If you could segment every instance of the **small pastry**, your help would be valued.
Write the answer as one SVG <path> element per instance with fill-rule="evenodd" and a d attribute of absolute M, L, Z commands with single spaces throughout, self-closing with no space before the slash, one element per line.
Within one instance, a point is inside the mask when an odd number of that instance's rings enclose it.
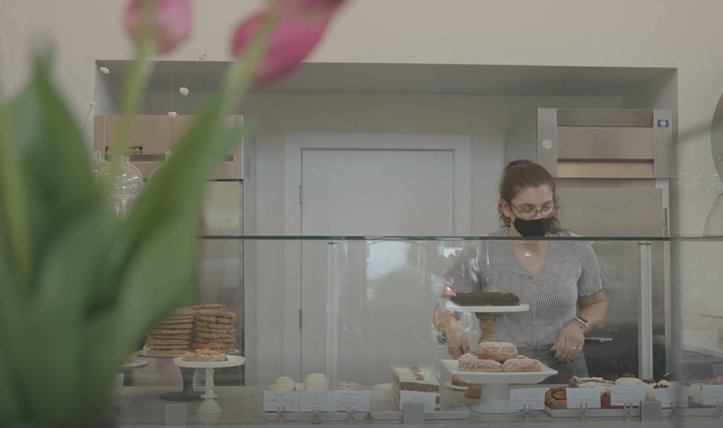
<path fill-rule="evenodd" d="M 477 356 L 482 359 L 491 359 L 499 362 L 503 362 L 511 358 L 515 358 L 518 354 L 516 346 L 510 343 L 493 341 L 494 342 L 483 342 L 478 345 L 476 352 Z"/>
<path fill-rule="evenodd" d="M 280 376 L 275 382 L 271 390 L 280 391 L 294 391 L 295 387 L 295 384 L 293 379 L 289 377 L 285 376 Z"/>
<path fill-rule="evenodd" d="M 527 359 L 511 358 L 504 362 L 502 366 L 503 372 L 538 372 L 542 370 L 538 361 L 533 359 Z"/>
<path fill-rule="evenodd" d="M 458 367 L 460 371 L 473 372 L 502 372 L 502 364 L 497 361 L 489 359 L 484 359 L 478 358 L 476 354 L 470 353 L 462 356 L 458 361 Z"/>
<path fill-rule="evenodd" d="M 304 381 L 304 390 L 309 391 L 329 391 L 329 382 L 327 378 L 324 374 L 316 373 L 307 376 Z"/>
<path fill-rule="evenodd" d="M 639 379 L 632 374 L 628 373 L 623 375 L 615 381 L 615 385 L 620 386 L 643 386 L 643 381 Z"/>

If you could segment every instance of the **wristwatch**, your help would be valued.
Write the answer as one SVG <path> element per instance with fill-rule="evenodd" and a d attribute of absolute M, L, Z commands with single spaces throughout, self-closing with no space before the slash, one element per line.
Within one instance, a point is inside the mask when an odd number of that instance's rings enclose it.
<path fill-rule="evenodd" d="M 588 328 L 588 324 L 589 324 L 588 320 L 587 320 L 581 316 L 577 316 L 574 320 L 581 324 L 583 331 L 583 333 L 586 333 Z"/>

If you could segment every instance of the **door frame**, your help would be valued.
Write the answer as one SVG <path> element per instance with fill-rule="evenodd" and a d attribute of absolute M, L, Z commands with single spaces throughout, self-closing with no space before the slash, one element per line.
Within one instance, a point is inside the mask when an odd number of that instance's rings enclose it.
<path fill-rule="evenodd" d="M 453 231 L 455 236 L 471 236 L 471 136 L 458 134 L 400 134 L 378 133 L 286 133 L 284 139 L 284 234 L 288 236 L 302 236 L 302 214 L 300 200 L 300 188 L 302 177 L 302 154 L 304 150 L 390 150 L 413 151 L 451 151 L 453 155 L 454 181 Z M 301 352 L 300 305 L 302 288 L 301 277 L 301 243 L 297 241 L 286 241 L 284 248 L 284 289 L 284 373 L 294 378 L 301 378 Z"/>

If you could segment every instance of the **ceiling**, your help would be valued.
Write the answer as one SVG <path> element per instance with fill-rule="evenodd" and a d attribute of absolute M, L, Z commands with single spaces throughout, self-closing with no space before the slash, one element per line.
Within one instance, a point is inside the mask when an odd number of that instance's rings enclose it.
<path fill-rule="evenodd" d="M 391 64 L 347 63 L 308 63 L 292 76 L 274 85 L 252 88 L 255 93 L 330 93 L 429 94 L 510 96 L 623 96 L 660 77 L 673 74 L 675 70 L 668 68 L 575 67 L 477 65 Z M 162 92 L 170 90 L 173 84 L 175 88 L 186 86 L 193 92 L 210 92 L 216 90 L 223 75 L 230 63 L 206 61 L 164 61 L 156 63 L 149 89 L 153 92 Z M 116 92 L 130 61 L 97 61 L 113 70 L 107 81 L 112 92 Z"/>

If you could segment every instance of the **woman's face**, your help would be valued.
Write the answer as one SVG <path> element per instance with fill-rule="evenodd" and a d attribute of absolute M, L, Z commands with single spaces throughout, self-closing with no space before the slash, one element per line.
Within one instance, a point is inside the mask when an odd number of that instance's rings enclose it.
<path fill-rule="evenodd" d="M 509 218 L 511 223 L 517 218 L 525 220 L 531 220 L 545 217 L 549 217 L 554 213 L 553 194 L 552 189 L 547 185 L 543 185 L 538 187 L 530 187 L 520 190 L 512 200 L 510 204 L 501 199 L 500 201 L 505 217 Z"/>

